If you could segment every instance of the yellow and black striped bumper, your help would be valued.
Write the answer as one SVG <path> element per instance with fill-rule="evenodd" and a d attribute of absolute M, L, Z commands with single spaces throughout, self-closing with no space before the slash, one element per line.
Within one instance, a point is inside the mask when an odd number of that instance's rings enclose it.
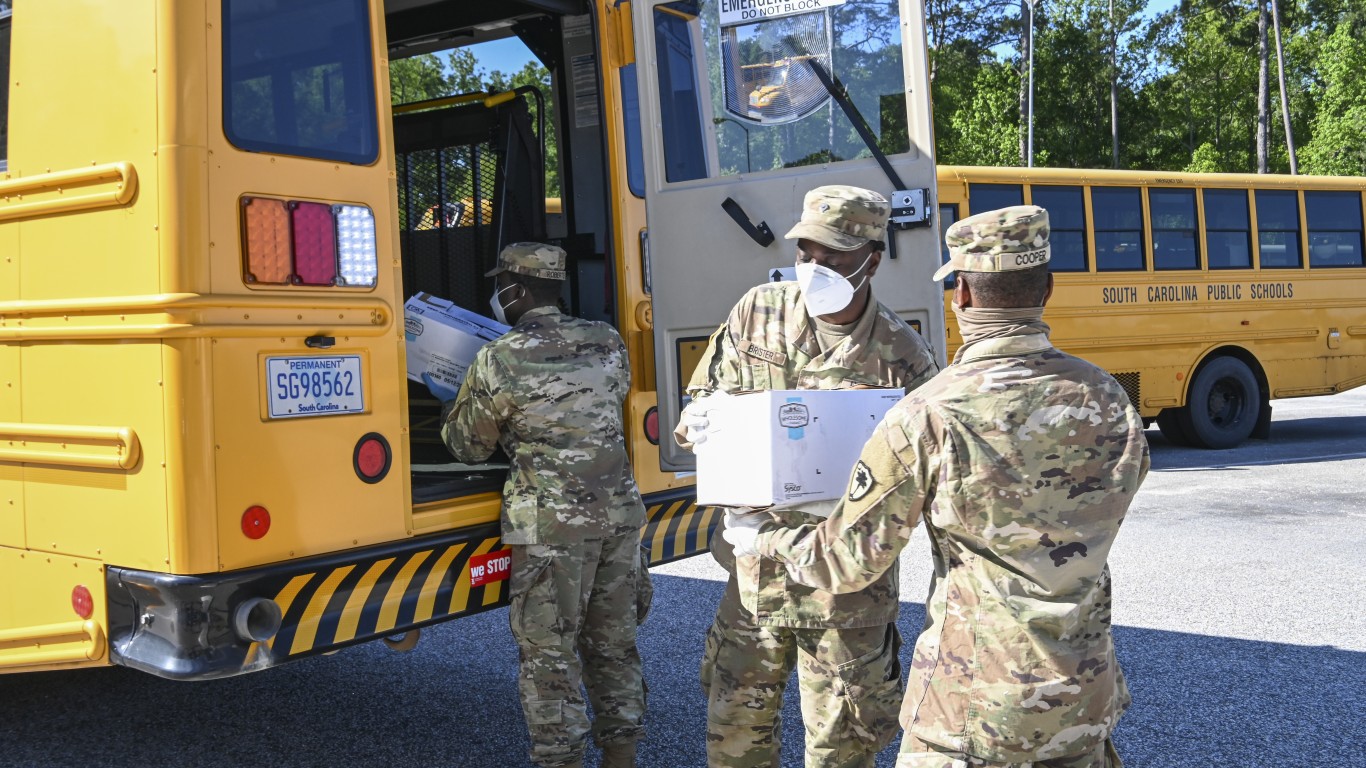
<path fill-rule="evenodd" d="M 497 523 L 389 545 L 247 571 L 201 576 L 179 576 L 113 568 L 107 570 L 112 661 L 173 679 L 209 679 L 254 671 L 312 654 L 394 634 L 506 604 L 505 582 L 482 577 L 481 567 L 501 548 Z M 243 637 L 234 622 L 238 607 L 256 597 L 273 601 L 282 614 L 279 628 L 272 638 L 258 643 Z"/>
<path fill-rule="evenodd" d="M 208 679 L 252 672 L 302 657 L 506 605 L 505 571 L 485 571 L 502 546 L 497 523 L 382 546 L 245 571 L 197 576 L 179 576 L 112 567 L 106 570 L 112 661 L 172 679 Z M 690 492 L 649 497 L 642 543 L 654 565 L 706 551 L 719 514 L 715 508 L 697 506 Z M 260 642 L 244 637 L 236 621 L 240 606 L 253 599 L 273 601 L 281 616 L 278 632 Z"/>
<path fill-rule="evenodd" d="M 712 533 L 722 517 L 717 507 L 697 507 L 693 490 L 689 488 L 679 493 L 653 495 L 646 498 L 647 520 L 642 536 L 642 547 L 648 550 L 652 565 L 688 557 L 708 550 Z"/>

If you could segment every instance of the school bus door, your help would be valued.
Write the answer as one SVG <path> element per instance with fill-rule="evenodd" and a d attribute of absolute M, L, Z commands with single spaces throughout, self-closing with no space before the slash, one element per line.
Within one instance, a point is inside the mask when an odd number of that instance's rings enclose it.
<path fill-rule="evenodd" d="M 782 238 L 798 219 L 804 193 L 821 184 L 849 184 L 873 189 L 893 200 L 894 186 L 836 100 L 806 62 L 816 60 L 848 88 L 851 103 L 870 128 L 905 188 L 923 194 L 918 222 L 897 232 L 876 276 L 875 296 L 922 330 L 942 359 L 943 320 L 942 291 L 930 278 L 940 260 L 935 227 L 923 211 L 934 211 L 935 174 L 922 6 L 913 0 L 824 0 L 769 5 L 780 13 L 755 22 L 738 11 L 720 0 L 635 0 L 633 22 L 644 145 L 647 213 L 646 268 L 652 300 L 661 433 L 661 468 L 678 471 L 693 469 L 692 455 L 678 448 L 668 434 L 677 422 L 687 382 L 708 336 L 724 321 L 731 306 L 752 286 L 775 278 L 792 279 L 774 270 L 793 267 L 796 247 Z M 785 9 L 823 7 L 820 11 L 783 14 Z"/>

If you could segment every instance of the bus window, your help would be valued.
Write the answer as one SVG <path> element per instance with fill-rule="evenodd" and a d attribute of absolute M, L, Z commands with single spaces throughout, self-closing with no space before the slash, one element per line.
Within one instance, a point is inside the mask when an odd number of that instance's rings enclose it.
<path fill-rule="evenodd" d="M 1199 270 L 1199 255 L 1197 241 L 1195 190 L 1191 189 L 1175 189 L 1149 188 L 1149 199 L 1153 244 L 1154 270 Z"/>
<path fill-rule="evenodd" d="M 1047 210 L 1049 215 L 1051 256 L 1048 267 L 1053 271 L 1087 271 L 1085 214 L 1082 188 L 1078 186 L 1050 186 L 1032 185 L 1032 203 Z"/>
<path fill-rule="evenodd" d="M 1091 187 L 1096 253 L 1096 267 L 1098 271 L 1145 270 L 1141 189 L 1137 187 Z"/>
<path fill-rule="evenodd" d="M 1246 190 L 1226 189 L 1206 189 L 1203 193 L 1208 265 L 1210 269 L 1246 269 L 1252 267 L 1248 197 Z"/>
<path fill-rule="evenodd" d="M 655 31 L 658 56 L 658 73 L 662 116 L 666 179 L 672 183 L 707 177 L 705 142 L 702 132 L 702 107 L 696 75 L 696 55 L 688 21 L 666 8 L 657 8 L 655 14 Z"/>
<path fill-rule="evenodd" d="M 942 204 L 938 207 L 939 215 L 940 235 L 939 239 L 941 250 L 941 264 L 947 264 L 950 258 L 949 250 L 944 237 L 947 228 L 957 221 L 959 206 L 955 204 Z M 943 282 L 946 290 L 953 289 L 956 278 L 954 274 L 950 274 Z"/>
<path fill-rule="evenodd" d="M 1321 191 L 1305 191 L 1306 219 L 1309 233 L 1310 267 L 1355 267 L 1363 265 L 1363 225 L 1360 193 L 1354 192 Z"/>
<path fill-rule="evenodd" d="M 620 83 L 622 98 L 623 131 L 626 166 L 627 185 L 632 195 L 642 199 L 645 195 L 644 166 L 639 98 L 635 62 L 620 68 Z"/>
<path fill-rule="evenodd" d="M 1256 190 L 1254 194 L 1257 214 L 1257 224 L 1262 268 L 1299 268 L 1302 264 L 1300 252 L 1298 195 L 1295 191 L 1277 190 Z"/>
<path fill-rule="evenodd" d="M 851 102 L 866 121 L 881 151 L 889 155 L 910 151 L 898 2 L 894 0 L 862 0 L 827 4 L 827 11 L 766 18 L 750 24 L 721 21 L 738 4 L 723 0 L 702 0 L 698 5 L 702 36 L 708 49 L 711 108 L 719 174 L 730 175 L 823 164 L 871 156 L 869 150 L 813 71 L 812 62 L 821 65 L 844 85 Z M 818 10 L 819 3 L 804 6 Z"/>
<path fill-rule="evenodd" d="M 1023 205 L 1023 185 L 993 184 L 970 184 L 968 195 L 971 215 L 1012 206 Z"/>
<path fill-rule="evenodd" d="M 224 130 L 229 140 L 240 149 L 340 161 L 367 166 L 378 158 L 377 121 L 368 3 L 364 0 L 225 0 L 223 4 Z"/>
<path fill-rule="evenodd" d="M 11 10 L 0 10 L 0 172 L 7 169 L 8 105 L 8 94 L 11 24 Z"/>

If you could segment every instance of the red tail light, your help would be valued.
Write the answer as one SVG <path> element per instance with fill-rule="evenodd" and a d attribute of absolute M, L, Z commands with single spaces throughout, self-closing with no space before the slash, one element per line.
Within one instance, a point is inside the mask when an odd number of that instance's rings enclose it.
<path fill-rule="evenodd" d="M 81 619 L 90 619 L 94 611 L 93 597 L 89 589 L 83 585 L 79 585 L 72 589 L 71 598 L 71 603 L 74 611 Z"/>
<path fill-rule="evenodd" d="M 647 410 L 644 419 L 643 428 L 647 440 L 653 445 L 658 445 L 660 437 L 658 408 L 653 406 Z"/>
<path fill-rule="evenodd" d="M 389 445 L 383 436 L 377 433 L 368 433 L 359 440 L 353 452 L 353 467 L 358 477 L 363 481 L 370 484 L 377 483 L 385 477 L 391 466 L 392 458 Z"/>
<path fill-rule="evenodd" d="M 271 518 L 267 509 L 257 504 L 248 508 L 243 514 L 241 520 L 241 530 L 246 537 L 254 540 L 262 538 L 268 533 L 271 523 Z"/>
<path fill-rule="evenodd" d="M 334 285 L 337 273 L 337 255 L 335 229 L 331 206 L 320 203 L 293 201 L 289 203 L 293 235 L 294 274 L 297 282 L 306 285 Z"/>

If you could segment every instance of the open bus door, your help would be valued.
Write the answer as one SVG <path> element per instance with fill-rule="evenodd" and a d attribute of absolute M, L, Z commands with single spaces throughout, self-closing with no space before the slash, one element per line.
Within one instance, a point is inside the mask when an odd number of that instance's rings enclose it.
<path fill-rule="evenodd" d="M 668 437 L 684 403 L 684 388 L 709 338 L 746 290 L 764 281 L 791 278 L 796 247 L 782 238 L 798 219 L 804 193 L 821 184 L 849 184 L 873 189 L 888 197 L 903 228 L 889 232 L 889 249 L 876 276 L 874 295 L 920 330 L 942 361 L 943 316 L 941 287 L 930 279 L 939 262 L 937 227 L 931 226 L 935 169 L 922 5 L 912 0 L 807 0 L 764 5 L 729 0 L 635 0 L 633 21 L 644 144 L 648 230 L 645 258 L 652 303 L 661 432 L 661 468 L 680 471 L 693 469 L 693 459 Z"/>

